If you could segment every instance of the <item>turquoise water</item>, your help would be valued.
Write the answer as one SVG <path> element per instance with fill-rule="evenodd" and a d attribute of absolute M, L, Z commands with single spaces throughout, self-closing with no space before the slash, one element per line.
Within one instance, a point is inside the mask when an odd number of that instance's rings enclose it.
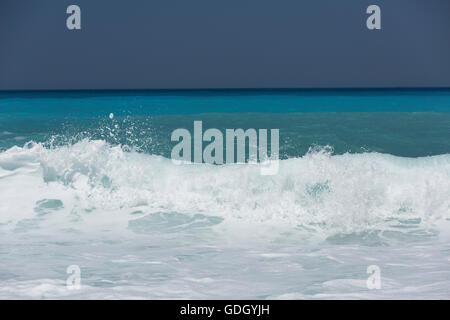
<path fill-rule="evenodd" d="M 30 141 L 45 142 L 58 136 L 65 144 L 67 138 L 82 138 L 101 139 L 111 143 L 119 143 L 139 147 L 141 151 L 169 157 L 172 146 L 170 135 L 175 128 L 187 128 L 192 130 L 194 120 L 202 120 L 205 128 L 280 128 L 280 158 L 303 156 L 311 145 L 332 145 L 336 154 L 371 151 L 407 157 L 416 157 L 450 153 L 450 91 L 446 90 L 400 90 L 338 91 L 326 90 L 288 91 L 225 91 L 87 92 L 0 93 L 0 151 Z M 114 121 L 108 118 L 110 113 L 114 113 Z M 110 130 L 115 129 L 112 136 Z"/>
<path fill-rule="evenodd" d="M 0 298 L 352 298 L 450 298 L 450 276 L 450 90 L 289 90 L 273 91 L 246 91 L 17 92 L 0 94 Z M 275 176 L 261 176 L 258 168 L 250 164 L 230 165 L 175 165 L 169 159 L 174 143 L 169 140 L 173 129 L 185 128 L 192 132 L 194 120 L 201 120 L 204 128 L 280 129 L 280 170 Z M 80 290 L 68 290 L 65 285 L 68 265 L 79 265 L 83 285 Z M 382 289 L 372 291 L 366 286 L 367 268 L 376 264 L 381 270 Z"/>

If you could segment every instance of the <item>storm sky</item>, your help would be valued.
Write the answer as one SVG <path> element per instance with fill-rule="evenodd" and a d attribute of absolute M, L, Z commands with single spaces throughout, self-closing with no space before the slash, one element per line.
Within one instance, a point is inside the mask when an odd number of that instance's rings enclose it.
<path fill-rule="evenodd" d="M 0 0 L 0 90 L 79 89 L 178 89 L 201 88 L 329 88 L 352 87 L 450 87 L 450 0 L 183 0 Z M 66 7 L 76 3 L 81 9 L 81 30 L 68 30 L 66 26 Z M 368 30 L 366 26 L 366 8 L 374 3 L 381 8 L 381 30 Z"/>

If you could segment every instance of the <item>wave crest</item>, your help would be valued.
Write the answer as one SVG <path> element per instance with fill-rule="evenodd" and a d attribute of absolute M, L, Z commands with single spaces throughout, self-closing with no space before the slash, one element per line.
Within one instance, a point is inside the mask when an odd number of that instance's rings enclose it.
<path fill-rule="evenodd" d="M 60 210 L 81 215 L 97 210 L 130 214 L 129 219 L 137 212 L 142 214 L 179 213 L 192 216 L 197 215 L 216 216 L 225 221 L 233 222 L 293 227 L 329 236 L 336 234 L 362 232 L 373 230 L 421 230 L 434 227 L 442 221 L 449 221 L 450 215 L 450 155 L 446 155 L 418 158 L 402 158 L 384 154 L 372 153 L 333 155 L 330 147 L 313 147 L 304 157 L 281 160 L 279 172 L 276 176 L 262 176 L 257 166 L 249 164 L 224 165 L 220 166 L 203 164 L 175 165 L 169 159 L 137 152 L 117 145 L 113 146 L 102 140 L 85 139 L 74 144 L 50 148 L 37 143 L 29 143 L 22 147 L 13 147 L 0 154 L 0 189 L 20 190 L 21 196 L 14 195 L 13 191 L 0 194 L 1 203 L 11 203 L 0 217 L 3 222 L 14 220 L 18 217 L 24 218 L 25 213 L 17 215 L 15 211 L 31 209 L 38 200 L 51 197 L 60 199 L 65 205 Z"/>

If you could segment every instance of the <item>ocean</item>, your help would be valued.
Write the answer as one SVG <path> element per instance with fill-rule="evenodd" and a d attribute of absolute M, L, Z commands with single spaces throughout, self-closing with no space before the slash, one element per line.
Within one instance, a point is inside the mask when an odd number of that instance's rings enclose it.
<path fill-rule="evenodd" d="M 433 299 L 450 299 L 450 90 L 249 90 L 0 92 L 0 298 L 7 299 Z M 180 127 L 192 131 L 194 121 L 202 121 L 204 129 L 279 129 L 279 171 L 273 175 L 261 175 L 258 167 L 251 163 L 215 165 L 205 163 L 175 165 L 170 158 L 175 142 L 171 141 L 171 133 Z M 70 286 L 73 266 L 79 271 L 80 287 Z"/>

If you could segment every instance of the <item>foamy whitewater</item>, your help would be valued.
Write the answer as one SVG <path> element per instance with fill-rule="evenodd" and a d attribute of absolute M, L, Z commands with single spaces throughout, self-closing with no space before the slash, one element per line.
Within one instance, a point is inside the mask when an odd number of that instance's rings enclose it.
<path fill-rule="evenodd" d="M 0 153 L 0 298 L 197 298 L 255 298 L 260 299 L 339 298 L 428 298 L 449 299 L 450 292 L 450 154 L 410 158 L 372 152 L 334 155 L 329 147 L 313 148 L 303 156 L 281 160 L 279 174 L 272 176 L 261 176 L 257 165 L 246 164 L 224 165 L 190 164 L 176 165 L 165 157 L 143 153 L 121 145 L 86 138 L 77 142 L 53 147 L 31 141 L 20 147 L 15 145 Z M 66 288 L 67 268 L 77 264 L 81 270 L 81 289 L 72 291 Z M 381 290 L 367 288 L 367 267 L 377 265 L 381 272 Z"/>

